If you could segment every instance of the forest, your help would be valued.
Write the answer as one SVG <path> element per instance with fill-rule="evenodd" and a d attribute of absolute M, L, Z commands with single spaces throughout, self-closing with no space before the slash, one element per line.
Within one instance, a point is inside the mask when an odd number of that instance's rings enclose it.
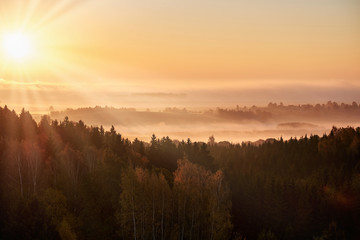
<path fill-rule="evenodd" d="M 0 239 L 181 239 L 234 239 L 238 240 L 293 239 L 311 239 L 318 240 L 339 239 L 360 239 L 360 127 L 333 127 L 329 134 L 304 136 L 300 138 L 282 139 L 281 137 L 255 145 L 250 142 L 238 144 L 215 141 L 214 137 L 209 137 L 208 143 L 194 142 L 189 139 L 179 141 L 165 137 L 149 136 L 149 142 L 124 138 L 113 126 L 107 130 L 102 126 L 91 126 L 82 121 L 73 121 L 66 117 L 60 121 L 45 115 L 37 123 L 30 113 L 24 110 L 19 114 L 5 107 L 0 107 Z"/>

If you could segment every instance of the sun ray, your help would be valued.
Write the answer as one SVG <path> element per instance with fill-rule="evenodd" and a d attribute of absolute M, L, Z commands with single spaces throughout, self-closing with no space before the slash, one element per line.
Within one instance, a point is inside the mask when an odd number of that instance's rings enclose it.
<path fill-rule="evenodd" d="M 88 2 L 83 0 L 75 1 L 58 1 L 47 4 L 41 4 L 46 1 L 38 0 L 30 0 L 24 3 L 8 1 L 3 2 L 0 7 L 1 17 L 2 26 L 0 28 L 0 32 L 7 32 L 11 31 L 15 28 L 19 33 L 10 34 L 5 37 L 4 46 L 7 57 L 12 59 L 13 62 L 9 61 L 1 61 L 0 68 L 1 73 L 0 77 L 14 83 L 7 86 L 11 95 L 12 102 L 17 102 L 18 105 L 26 106 L 30 104 L 39 105 L 46 102 L 47 94 L 42 95 L 40 90 L 32 83 L 37 79 L 37 70 L 33 68 L 34 62 L 26 63 L 20 60 L 26 57 L 29 53 L 29 43 L 27 38 L 21 33 L 27 30 L 32 33 L 39 31 L 43 31 L 44 27 L 61 18 L 86 2 Z M 92 96 L 88 93 L 80 94 L 80 89 L 83 89 L 84 81 L 74 81 L 74 76 L 78 76 L 79 79 L 90 79 L 94 78 L 93 73 L 86 70 L 77 65 L 66 63 L 66 60 L 60 60 L 57 55 L 49 56 L 51 51 L 57 51 L 58 46 L 52 44 L 48 46 L 45 39 L 45 47 L 42 43 L 43 50 L 47 53 L 35 60 L 41 65 L 38 65 L 40 77 L 45 73 L 49 80 L 55 82 L 55 81 L 62 82 L 61 85 L 65 85 L 71 88 L 79 94 L 85 101 L 94 102 Z"/>
<path fill-rule="evenodd" d="M 57 20 L 58 20 L 84 3 L 87 1 L 85 0 L 76 0 L 74 1 L 64 0 L 53 4 L 48 10 L 47 8 L 46 14 L 42 16 L 42 18 L 38 20 L 38 22 L 33 24 L 32 27 L 33 31 L 35 29 L 43 28 L 48 25 Z"/>
<path fill-rule="evenodd" d="M 29 6 L 27 8 L 27 12 L 26 10 L 25 17 L 23 19 L 22 25 L 22 29 L 27 29 L 27 28 L 33 17 L 35 12 L 41 1 L 42 0 L 30 0 Z"/>
<path fill-rule="evenodd" d="M 87 79 L 87 84 L 95 77 L 91 72 L 87 72 L 79 66 L 67 63 L 68 62 L 58 59 L 54 58 L 48 61 L 55 67 L 49 69 L 56 78 L 74 91 L 82 98 L 89 103 L 95 104 L 96 100 L 91 92 L 92 91 L 84 91 L 84 79 Z M 82 79 L 82 81 L 73 81 L 75 75 L 78 79 Z M 90 84 L 88 84 L 87 87 L 88 88 Z"/>

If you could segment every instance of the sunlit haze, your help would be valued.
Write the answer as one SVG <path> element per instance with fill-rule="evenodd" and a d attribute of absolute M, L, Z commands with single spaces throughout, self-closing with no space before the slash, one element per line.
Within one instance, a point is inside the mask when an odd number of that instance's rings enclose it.
<path fill-rule="evenodd" d="M 157 111 L 169 107 L 203 110 L 219 107 L 252 106 L 265 106 L 270 102 L 289 104 L 313 104 L 331 101 L 350 103 L 360 100 L 360 11 L 360 2 L 352 0 L 324 0 L 302 1 L 266 0 L 184 1 L 137 1 L 120 0 L 88 1 L 3 0 L 0 4 L 0 30 L 3 45 L 0 54 L 0 103 L 18 111 L 24 107 L 34 113 L 44 114 L 49 112 L 49 108 L 57 110 L 72 108 L 95 106 L 131 107 L 143 110 L 148 109 Z"/>

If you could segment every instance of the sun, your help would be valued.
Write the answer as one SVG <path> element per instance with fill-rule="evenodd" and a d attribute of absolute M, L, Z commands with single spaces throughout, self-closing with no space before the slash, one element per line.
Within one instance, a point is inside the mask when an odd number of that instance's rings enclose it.
<path fill-rule="evenodd" d="M 14 33 L 10 33 L 4 34 L 3 39 L 3 47 L 4 55 L 8 58 L 14 61 L 19 62 L 26 60 L 30 57 L 33 51 L 32 45 L 30 37 L 23 33 L 19 32 L 12 32 Z"/>

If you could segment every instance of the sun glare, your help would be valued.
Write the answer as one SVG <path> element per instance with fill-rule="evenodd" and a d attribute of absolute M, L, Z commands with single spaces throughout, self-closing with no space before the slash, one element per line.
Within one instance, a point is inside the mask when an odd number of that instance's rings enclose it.
<path fill-rule="evenodd" d="M 16 33 L 11 33 L 3 35 L 3 50 L 6 57 L 12 60 L 17 61 L 23 61 L 30 57 L 31 54 L 33 49 L 32 48 L 31 42 L 29 37 L 23 33 L 15 32 Z"/>

